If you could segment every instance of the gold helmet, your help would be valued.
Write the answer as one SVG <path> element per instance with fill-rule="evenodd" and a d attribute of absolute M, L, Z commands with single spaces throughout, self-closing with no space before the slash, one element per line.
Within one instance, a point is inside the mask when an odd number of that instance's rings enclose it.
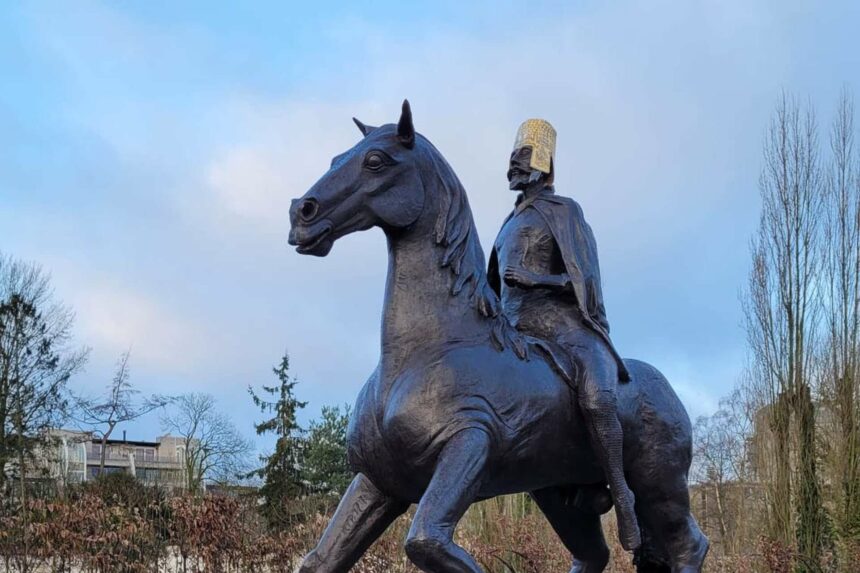
<path fill-rule="evenodd" d="M 540 119 L 528 119 L 519 126 L 514 145 L 514 151 L 527 147 L 532 148 L 530 167 L 547 174 L 551 172 L 555 152 L 556 140 L 556 131 L 548 121 Z"/>

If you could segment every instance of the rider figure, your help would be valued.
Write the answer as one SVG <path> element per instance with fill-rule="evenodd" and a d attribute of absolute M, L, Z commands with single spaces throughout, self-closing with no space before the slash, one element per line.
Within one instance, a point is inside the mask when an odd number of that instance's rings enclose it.
<path fill-rule="evenodd" d="M 609 339 L 609 328 L 603 303 L 595 238 L 579 205 L 571 198 L 555 195 L 553 186 L 556 131 L 547 121 L 530 118 L 519 127 L 507 174 L 510 189 L 520 192 L 514 210 L 503 225 L 493 247 L 488 274 L 490 283 L 499 295 L 504 311 L 515 327 L 525 334 L 556 343 L 570 362 L 575 365 L 578 402 L 587 424 L 591 444 L 603 469 L 616 510 L 620 540 L 625 549 L 632 550 L 640 544 L 640 534 L 634 510 L 634 496 L 625 481 L 622 452 L 623 434 L 616 407 L 616 385 L 629 380 L 629 372 Z"/>

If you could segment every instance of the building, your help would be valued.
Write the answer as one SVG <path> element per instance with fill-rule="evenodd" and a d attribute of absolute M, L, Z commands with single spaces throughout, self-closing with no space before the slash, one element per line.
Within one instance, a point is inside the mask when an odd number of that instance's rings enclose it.
<path fill-rule="evenodd" d="M 122 439 L 108 439 L 103 447 L 101 439 L 94 437 L 92 433 L 69 430 L 54 430 L 49 433 L 56 439 L 56 450 L 52 462 L 52 475 L 66 483 L 79 483 L 94 479 L 101 473 L 125 472 L 135 476 L 144 484 L 160 486 L 170 489 L 185 487 L 185 442 L 183 438 L 167 435 L 159 437 L 153 442 Z M 101 468 L 102 450 L 104 446 L 104 469 Z"/>

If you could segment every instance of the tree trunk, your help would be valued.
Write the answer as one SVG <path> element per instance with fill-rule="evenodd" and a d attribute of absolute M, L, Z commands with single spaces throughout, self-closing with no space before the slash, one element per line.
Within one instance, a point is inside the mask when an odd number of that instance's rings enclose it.
<path fill-rule="evenodd" d="M 771 535 L 776 539 L 787 545 L 791 544 L 792 540 L 791 479 L 790 442 L 790 423 L 791 413 L 789 399 L 782 393 L 772 406 L 771 425 L 773 432 L 775 459 L 772 501 L 770 505 L 771 513 Z"/>
<path fill-rule="evenodd" d="M 109 422 L 108 425 L 108 429 L 103 435 L 101 441 L 101 451 L 100 456 L 99 475 L 101 476 L 104 472 L 105 463 L 106 459 L 106 448 L 107 442 L 115 426 L 115 423 Z"/>
<path fill-rule="evenodd" d="M 717 507 L 719 528 L 720 528 L 720 538 L 724 547 L 724 552 L 729 553 L 727 546 L 731 545 L 727 538 L 727 531 L 725 515 L 724 502 L 722 493 L 722 489 L 720 481 L 714 480 L 714 490 Z"/>
<path fill-rule="evenodd" d="M 18 456 L 20 491 L 20 502 L 22 519 L 21 524 L 22 529 L 21 536 L 22 545 L 21 549 L 23 553 L 20 563 L 20 573 L 28 573 L 30 569 L 29 556 L 29 510 L 27 497 L 26 478 L 26 462 L 24 448 L 23 422 L 21 418 L 21 413 L 19 412 L 16 426 L 18 443 Z"/>
<path fill-rule="evenodd" d="M 860 425 L 856 419 L 855 380 L 846 374 L 837 378 L 836 387 L 836 393 L 837 397 L 836 406 L 839 416 L 841 432 L 844 437 L 841 449 L 841 459 L 842 465 L 841 486 L 843 497 L 843 516 L 842 523 L 843 535 L 849 537 L 860 537 Z"/>
<path fill-rule="evenodd" d="M 825 520 L 823 514 L 822 501 L 817 472 L 815 440 L 815 411 L 809 387 L 805 383 L 797 394 L 795 402 L 795 411 L 798 423 L 798 459 L 797 536 L 798 549 L 810 565 L 801 564 L 797 571 L 815 571 L 813 567 L 819 563 L 823 545 Z"/>
<path fill-rule="evenodd" d="M 5 383 L 5 380 L 0 380 L 4 387 L 0 392 L 0 495 L 4 495 L 6 484 L 6 466 L 9 460 L 8 437 L 6 431 L 7 408 L 8 396 L 8 384 Z"/>

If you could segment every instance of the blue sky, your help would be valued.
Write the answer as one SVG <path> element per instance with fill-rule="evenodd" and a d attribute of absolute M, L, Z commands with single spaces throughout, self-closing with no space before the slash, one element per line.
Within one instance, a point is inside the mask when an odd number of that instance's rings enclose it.
<path fill-rule="evenodd" d="M 395 121 L 404 96 L 412 102 L 416 126 L 447 156 L 469 192 L 482 243 L 487 248 L 514 200 L 503 179 L 515 129 L 526 117 L 546 117 L 559 130 L 557 189 L 581 203 L 598 239 L 607 307 L 616 344 L 623 354 L 647 360 L 666 372 L 693 416 L 710 412 L 738 379 L 745 357 L 739 296 L 748 268 L 748 245 L 758 214 L 757 182 L 762 134 L 782 88 L 814 102 L 824 125 L 843 85 L 860 93 L 860 6 L 855 2 L 638 2 L 524 3 L 266 2 L 241 10 L 212 2 L 6 3 L 0 9 L 0 251 L 42 263 L 51 272 L 58 297 L 76 309 L 76 340 L 92 348 L 91 361 L 73 385 L 93 393 L 108 381 L 119 353 L 132 347 L 132 381 L 146 392 L 210 391 L 250 437 L 254 414 L 245 387 L 271 381 L 270 368 L 287 347 L 309 420 L 326 404 L 350 402 L 376 363 L 386 252 L 378 229 L 341 240 L 326 260 L 299 256 L 286 245 L 288 200 L 302 194 L 327 169 L 330 158 L 354 144 L 358 136 L 351 115 L 373 125 Z M 156 417 L 128 428 L 142 439 L 158 434 Z"/>

